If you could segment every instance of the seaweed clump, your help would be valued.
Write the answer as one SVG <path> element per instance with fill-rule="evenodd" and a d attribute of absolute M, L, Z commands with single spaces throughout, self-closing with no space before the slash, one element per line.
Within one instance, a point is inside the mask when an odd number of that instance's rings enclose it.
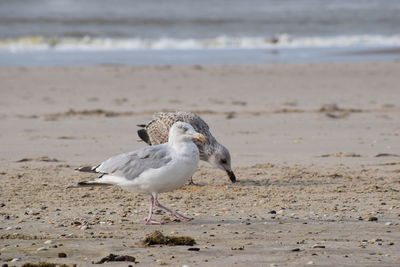
<path fill-rule="evenodd" d="M 157 244 L 164 245 L 176 246 L 181 245 L 192 246 L 196 243 L 194 238 L 187 236 L 166 236 L 159 231 L 154 231 L 154 232 L 146 236 L 146 237 L 143 241 L 144 246 L 159 245 Z"/>
<path fill-rule="evenodd" d="M 101 264 L 109 262 L 118 262 L 125 261 L 132 262 L 136 262 L 136 261 L 135 257 L 127 255 L 123 255 L 123 256 L 113 254 L 109 254 L 109 255 L 103 258 L 99 261 L 94 264 Z"/>

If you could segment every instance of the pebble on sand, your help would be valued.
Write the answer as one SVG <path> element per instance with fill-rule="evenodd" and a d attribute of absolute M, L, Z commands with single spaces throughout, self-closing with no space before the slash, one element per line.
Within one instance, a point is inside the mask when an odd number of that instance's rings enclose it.
<path fill-rule="evenodd" d="M 378 221 L 378 218 L 374 216 L 370 216 L 369 218 L 368 216 L 368 221 Z"/>
<path fill-rule="evenodd" d="M 167 265 L 168 263 L 160 259 L 157 259 L 156 262 L 158 265 Z"/>
<path fill-rule="evenodd" d="M 312 248 L 325 248 L 325 245 L 316 244 L 311 247 Z"/>

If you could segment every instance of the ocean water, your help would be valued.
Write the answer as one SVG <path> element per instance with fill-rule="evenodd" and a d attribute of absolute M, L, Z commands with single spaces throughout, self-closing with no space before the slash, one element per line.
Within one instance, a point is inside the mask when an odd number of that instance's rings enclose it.
<path fill-rule="evenodd" d="M 288 61 L 325 59 L 329 61 L 336 59 L 334 55 L 347 49 L 351 51 L 358 49 L 369 51 L 373 49 L 389 49 L 390 53 L 385 55 L 382 59 L 398 59 L 398 53 L 393 53 L 400 44 L 400 0 L 212 0 L 73 0 L 0 0 L 0 65 L 47 65 L 72 64 L 72 58 L 83 64 L 134 64 L 138 62 L 146 63 L 146 54 L 150 59 L 149 64 L 156 64 L 158 56 L 163 64 L 208 64 L 206 58 L 211 58 L 209 63 L 218 64 L 233 63 L 228 60 L 231 55 L 240 63 L 256 63 L 251 55 L 255 53 L 263 54 L 263 61 Z M 361 53 L 363 58 L 376 53 Z M 337 58 L 354 60 L 354 56 L 342 57 Z M 32 60 L 28 63 L 24 63 L 24 58 Z M 99 62 L 99 56 L 107 59 Z M 121 54 L 127 55 L 123 61 Z M 187 58 L 182 63 L 179 58 Z"/>

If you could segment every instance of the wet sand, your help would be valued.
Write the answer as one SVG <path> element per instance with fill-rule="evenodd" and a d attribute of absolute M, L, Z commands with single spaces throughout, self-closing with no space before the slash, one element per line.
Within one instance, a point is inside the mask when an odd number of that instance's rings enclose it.
<path fill-rule="evenodd" d="M 396 266 L 400 258 L 400 123 L 399 62 L 380 63 L 353 63 L 243 66 L 129 67 L 118 66 L 39 68 L 0 68 L 1 92 L 0 107 L 1 139 L 0 162 L 0 261 L 12 265 L 38 261 L 57 262 L 82 266 L 90 265 L 111 253 L 135 256 L 138 266 L 168 265 L 173 266 L 307 266 Z M 171 222 L 161 226 L 146 226 L 143 220 L 148 210 L 148 196 L 130 194 L 116 187 L 96 188 L 66 188 L 77 182 L 93 176 L 74 172 L 75 167 L 97 163 L 113 155 L 145 146 L 136 137 L 136 125 L 150 120 L 152 112 L 161 110 L 190 110 L 198 112 L 209 124 L 216 137 L 231 150 L 234 169 L 240 182 L 231 185 L 225 174 L 202 162 L 193 179 L 198 184 L 160 195 L 160 202 L 195 218 L 189 222 Z M 199 251 L 190 251 L 184 246 L 163 246 L 145 247 L 139 243 L 145 236 L 157 229 L 168 235 L 186 235 L 195 238 Z M 157 218 L 169 219 L 168 215 L 158 211 Z M 133 263 L 121 262 L 114 265 L 126 266 Z M 67 258 L 58 258 L 59 252 L 65 253 Z"/>

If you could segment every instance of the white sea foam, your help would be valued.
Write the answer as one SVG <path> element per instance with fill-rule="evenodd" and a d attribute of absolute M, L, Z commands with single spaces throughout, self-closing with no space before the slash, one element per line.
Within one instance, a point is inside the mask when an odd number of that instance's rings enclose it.
<path fill-rule="evenodd" d="M 169 50 L 212 49 L 252 49 L 275 48 L 296 48 L 319 47 L 340 47 L 363 46 L 400 46 L 400 35 L 393 35 L 389 36 L 375 35 L 336 36 L 326 37 L 292 37 L 286 34 L 270 37 L 234 37 L 222 36 L 211 39 L 179 39 L 167 38 L 153 39 L 130 38 L 120 39 L 83 37 L 85 38 L 48 38 L 35 36 L 4 40 L 0 40 L 0 50 L 14 52 L 54 50 L 61 51 L 81 51 L 138 50 Z"/>

